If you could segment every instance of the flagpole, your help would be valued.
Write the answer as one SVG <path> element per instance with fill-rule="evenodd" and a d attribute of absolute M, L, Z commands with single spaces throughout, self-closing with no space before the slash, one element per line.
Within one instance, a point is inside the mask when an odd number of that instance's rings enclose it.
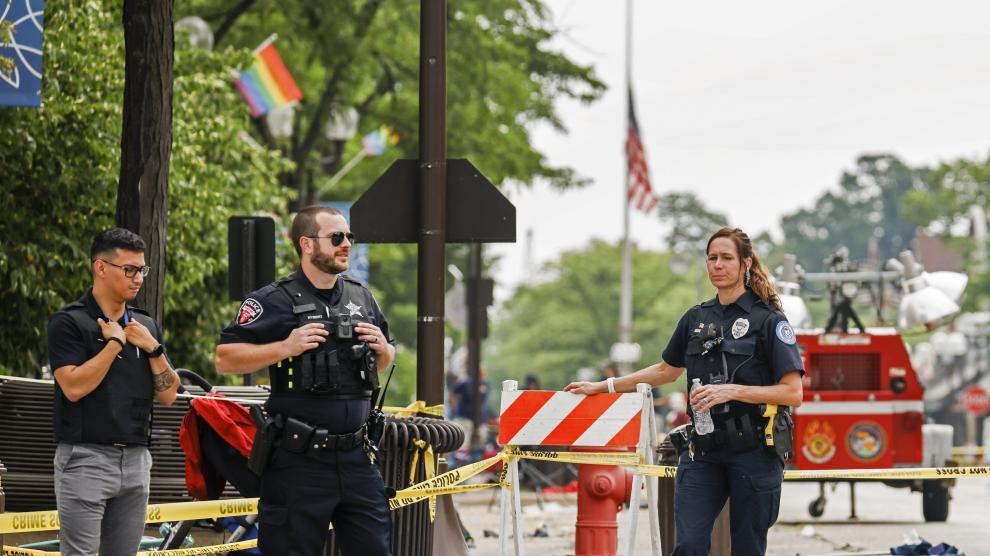
<path fill-rule="evenodd" d="M 256 56 L 266 47 L 277 39 L 278 37 L 277 33 L 273 33 L 262 42 L 258 47 L 253 50 L 252 55 Z"/>
<path fill-rule="evenodd" d="M 623 223 L 620 304 L 619 327 L 619 342 L 628 345 L 631 341 L 632 321 L 632 273 L 630 227 L 630 180 L 628 159 L 626 159 L 624 176 Z M 626 31 L 625 35 L 627 112 L 626 127 L 630 125 L 629 119 L 631 98 L 631 55 L 632 17 L 632 0 L 626 0 Z M 620 372 L 624 374 L 631 370 L 631 364 L 627 362 L 618 362 Z M 628 139 L 628 128 L 625 135 Z"/>

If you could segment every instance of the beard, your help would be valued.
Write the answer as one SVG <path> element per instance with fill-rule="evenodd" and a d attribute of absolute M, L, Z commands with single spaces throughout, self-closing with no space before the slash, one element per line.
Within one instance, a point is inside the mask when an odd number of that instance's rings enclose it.
<path fill-rule="evenodd" d="M 338 264 L 335 257 L 323 250 L 319 242 L 316 242 L 316 250 L 311 259 L 311 261 L 316 268 L 327 274 L 336 275 L 346 271 L 349 267 L 348 263 Z"/>

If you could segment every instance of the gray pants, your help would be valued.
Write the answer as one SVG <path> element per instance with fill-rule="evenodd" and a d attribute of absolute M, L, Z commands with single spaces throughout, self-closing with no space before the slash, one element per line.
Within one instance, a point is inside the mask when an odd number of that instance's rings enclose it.
<path fill-rule="evenodd" d="M 94 444 L 71 444 L 62 442 L 58 444 L 54 460 L 55 476 L 55 489 L 60 525 L 60 546 L 62 555 L 92 556 L 98 552 L 102 556 L 132 556 L 137 552 L 145 526 L 152 460 L 149 450 L 143 446 L 118 446 Z"/>

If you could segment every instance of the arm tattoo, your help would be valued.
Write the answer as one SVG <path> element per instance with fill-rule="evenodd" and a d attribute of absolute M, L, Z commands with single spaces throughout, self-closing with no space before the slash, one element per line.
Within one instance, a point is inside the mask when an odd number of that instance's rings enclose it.
<path fill-rule="evenodd" d="M 168 390 L 174 382 L 175 378 L 174 372 L 170 369 L 157 374 L 153 374 L 153 384 L 155 393 Z"/>

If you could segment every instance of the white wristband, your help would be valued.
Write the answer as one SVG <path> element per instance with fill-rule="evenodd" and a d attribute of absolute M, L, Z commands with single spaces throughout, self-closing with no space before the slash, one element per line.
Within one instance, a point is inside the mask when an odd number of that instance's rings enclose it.
<path fill-rule="evenodd" d="M 614 393 L 616 392 L 614 382 L 615 378 L 613 377 L 608 377 L 606 380 L 607 388 L 609 393 Z"/>

